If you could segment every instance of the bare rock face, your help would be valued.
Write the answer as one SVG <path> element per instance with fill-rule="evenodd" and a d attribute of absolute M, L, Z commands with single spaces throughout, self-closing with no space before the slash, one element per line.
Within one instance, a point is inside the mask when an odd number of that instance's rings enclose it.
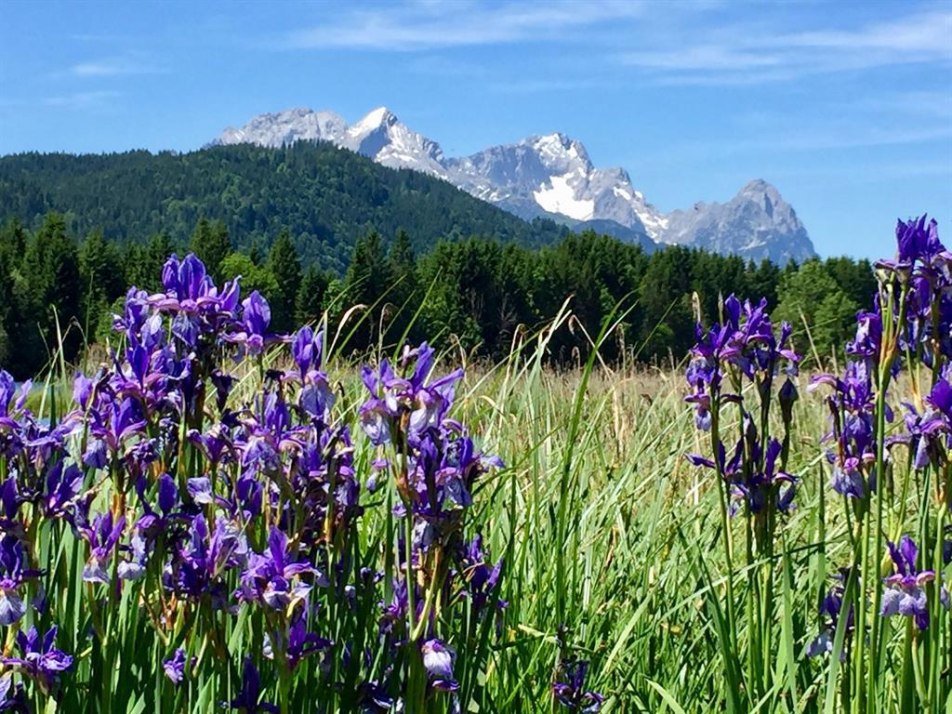
<path fill-rule="evenodd" d="M 274 148 L 299 141 L 326 141 L 366 156 L 390 168 L 417 170 L 436 176 L 481 199 L 529 220 L 538 217 L 552 218 L 578 229 L 591 228 L 653 249 L 659 244 L 680 244 L 757 260 L 767 258 L 779 264 L 815 256 L 814 248 L 803 225 L 775 187 L 760 179 L 749 182 L 729 203 L 696 203 L 693 208 L 664 214 L 647 202 L 642 192 L 633 187 L 629 174 L 622 168 L 595 168 L 583 144 L 561 133 L 530 137 L 513 144 L 494 146 L 467 157 L 446 158 L 439 144 L 407 127 L 387 108 L 379 107 L 350 126 L 335 112 L 294 109 L 255 117 L 243 127 L 226 129 L 211 145 L 251 143 Z"/>
<path fill-rule="evenodd" d="M 755 260 L 769 259 L 780 265 L 792 260 L 801 262 L 815 255 L 815 251 L 805 228 L 790 205 L 784 201 L 777 189 L 765 181 L 759 179 L 750 182 L 733 198 L 726 203 L 696 204 L 692 209 L 675 211 L 668 215 L 669 224 L 664 238 L 668 242 L 703 248 L 717 253 L 738 255 Z"/>

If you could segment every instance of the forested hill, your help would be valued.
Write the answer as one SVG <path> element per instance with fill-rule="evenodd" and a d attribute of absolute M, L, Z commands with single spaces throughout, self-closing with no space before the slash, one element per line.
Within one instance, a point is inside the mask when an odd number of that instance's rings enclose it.
<path fill-rule="evenodd" d="M 15 217 L 35 229 L 50 210 L 64 213 L 73 234 L 84 235 L 99 228 L 109 240 L 141 242 L 162 231 L 176 243 L 186 243 L 200 217 L 223 221 L 237 247 L 247 248 L 255 244 L 267 249 L 280 228 L 288 228 L 304 263 L 342 271 L 358 239 L 374 229 L 389 237 L 405 229 L 420 252 L 432 247 L 438 240 L 482 236 L 531 247 L 551 244 L 567 233 L 565 228 L 543 219 L 529 223 L 473 197 L 443 181 L 414 171 L 387 169 L 362 156 L 322 143 L 298 143 L 278 150 L 247 145 L 214 147 L 186 153 L 136 151 L 104 155 L 82 155 L 30 153 L 0 157 L 0 223 Z"/>

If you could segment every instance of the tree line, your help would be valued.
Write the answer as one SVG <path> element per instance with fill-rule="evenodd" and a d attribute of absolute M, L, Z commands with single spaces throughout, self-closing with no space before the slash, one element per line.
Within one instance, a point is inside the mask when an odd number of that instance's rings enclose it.
<path fill-rule="evenodd" d="M 538 246 L 558 241 L 569 229 L 550 220 L 525 221 L 430 175 L 384 167 L 361 155 L 321 142 L 299 142 L 279 149 L 245 145 L 214 147 L 186 153 L 134 151 L 96 155 L 45 154 L 34 152 L 0 157 L 0 220 L 18 216 L 30 230 L 38 229 L 49 211 L 64 213 L 68 229 L 82 236 L 100 228 L 107 240 L 140 242 L 157 233 L 167 234 L 175 243 L 186 244 L 200 217 L 222 222 L 238 248 L 268 250 L 277 233 L 273 226 L 287 226 L 304 263 L 315 263 L 327 270 L 344 271 L 357 240 L 375 229 L 392 237 L 400 227 L 407 231 L 419 251 L 441 239 L 462 239 L 470 235 L 489 235 L 525 245 Z"/>
<path fill-rule="evenodd" d="M 868 261 L 838 258 L 781 267 L 674 246 L 647 255 L 640 247 L 590 232 L 570 235 L 553 245 L 532 249 L 512 243 L 476 238 L 440 242 L 420 255 L 406 230 L 387 236 L 371 230 L 356 242 L 344 271 L 330 271 L 303 260 L 290 230 L 278 230 L 266 251 L 256 244 L 237 250 L 224 222 L 199 218 L 187 243 L 180 243 L 160 232 L 144 243 L 109 241 L 96 229 L 79 239 L 70 233 L 65 216 L 50 212 L 33 231 L 14 219 L 0 229 L 0 364 L 20 378 L 32 376 L 49 363 L 54 346 L 62 344 L 65 359 L 74 360 L 86 344 L 105 338 L 129 285 L 158 292 L 162 265 L 170 253 L 196 252 L 218 282 L 241 275 L 244 294 L 257 288 L 272 305 L 272 328 L 280 334 L 327 314 L 333 325 L 355 305 L 364 306 L 350 317 L 353 328 L 345 348 L 356 353 L 403 338 L 457 346 L 473 356 L 495 359 L 506 355 L 524 330 L 530 332 L 552 320 L 570 295 L 571 323 L 551 336 L 549 358 L 554 364 L 569 365 L 585 358 L 602 323 L 613 313 L 620 317 L 619 327 L 600 349 L 603 359 L 656 363 L 680 359 L 693 344 L 696 315 L 708 322 L 717 320 L 721 298 L 731 293 L 750 299 L 767 298 L 777 318 L 793 323 L 802 350 L 823 360 L 848 336 L 851 320 L 875 288 L 874 274 Z"/>

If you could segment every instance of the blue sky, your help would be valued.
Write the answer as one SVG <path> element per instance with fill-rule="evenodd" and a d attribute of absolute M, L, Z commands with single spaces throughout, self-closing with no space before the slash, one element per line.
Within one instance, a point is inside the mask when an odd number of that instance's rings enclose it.
<path fill-rule="evenodd" d="M 97 152 L 135 148 L 190 150 L 258 113 L 298 106 L 335 110 L 352 122 L 377 105 L 386 105 L 414 129 L 440 142 L 450 156 L 558 129 L 584 142 L 597 166 L 623 165 L 646 198 L 663 210 L 688 207 L 696 201 L 726 201 L 747 181 L 758 176 L 774 183 L 803 219 L 821 255 L 879 256 L 892 253 L 894 219 L 928 211 L 938 218 L 947 244 L 952 244 L 952 2 L 671 0 L 531 3 L 421 0 L 407 3 L 189 2 L 69 2 L 0 0 L 0 154 L 31 150 Z"/>

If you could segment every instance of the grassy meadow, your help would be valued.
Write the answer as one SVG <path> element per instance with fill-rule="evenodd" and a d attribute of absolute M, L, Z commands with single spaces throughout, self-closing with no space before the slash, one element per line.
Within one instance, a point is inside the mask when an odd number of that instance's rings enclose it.
<path fill-rule="evenodd" d="M 684 456 L 707 448 L 687 404 L 683 365 L 654 369 L 636 365 L 612 368 L 597 361 L 569 370 L 550 370 L 543 360 L 546 330 L 501 363 L 470 365 L 457 394 L 455 413 L 505 465 L 479 484 L 474 519 L 493 553 L 506 555 L 500 595 L 508 605 L 484 675 L 483 712 L 551 712 L 553 674 L 560 657 L 574 656 L 591 662 L 586 686 L 605 695 L 604 712 L 703 712 L 722 707 L 727 698 L 719 651 L 704 600 L 711 589 L 723 596 L 726 568 L 717 545 L 722 529 L 717 517 L 717 485 L 710 473 L 692 466 Z M 818 711 L 823 698 L 827 665 L 805 658 L 806 644 L 817 635 L 816 604 L 825 579 L 828 552 L 844 548 L 845 535 L 832 518 L 824 524 L 823 492 L 829 478 L 820 462 L 820 437 L 827 428 L 823 398 L 805 393 L 797 406 L 793 471 L 803 478 L 798 509 L 782 529 L 791 549 L 794 578 L 778 618 L 784 617 L 784 649 L 764 711 Z M 342 409 L 356 411 L 363 397 L 357 367 L 347 359 L 331 358 L 325 367 L 343 396 Z M 69 400 L 69 378 L 55 370 L 52 379 L 34 387 L 28 405 L 39 415 L 50 414 L 51 405 Z M 383 541 L 388 519 L 381 517 L 364 522 L 368 542 Z M 92 375 L 106 360 L 105 350 L 92 347 L 86 354 L 83 370 Z M 373 456 L 369 443 L 357 443 L 356 462 L 368 470 Z M 246 372 L 237 388 L 251 395 L 257 388 L 255 372 Z M 460 357 L 444 353 L 437 371 L 447 371 Z"/>
<path fill-rule="evenodd" d="M 267 304 L 255 291 L 238 306 L 237 285 L 215 286 L 193 255 L 167 265 L 165 294 L 129 293 L 114 343 L 89 350 L 78 370 L 61 360 L 30 392 L 0 373 L 0 622 L 8 628 L 0 665 L 0 711 L 135 712 L 523 712 L 949 712 L 952 700 L 948 591 L 950 467 L 947 454 L 952 392 L 937 340 L 908 341 L 908 284 L 884 279 L 875 313 L 862 313 L 843 379 L 797 372 L 786 326 L 777 338 L 764 306 L 725 300 L 722 326 L 700 331 L 692 357 L 663 369 L 602 363 L 596 348 L 573 369 L 552 370 L 546 358 L 549 339 L 573 325 L 570 304 L 544 330 L 522 336 L 501 363 L 468 362 L 463 352 L 388 347 L 355 362 L 340 349 L 354 323 L 302 328 L 284 339 L 269 333 Z M 615 323 L 606 323 L 591 345 L 614 339 Z M 949 325 L 936 315 L 929 330 Z"/>

